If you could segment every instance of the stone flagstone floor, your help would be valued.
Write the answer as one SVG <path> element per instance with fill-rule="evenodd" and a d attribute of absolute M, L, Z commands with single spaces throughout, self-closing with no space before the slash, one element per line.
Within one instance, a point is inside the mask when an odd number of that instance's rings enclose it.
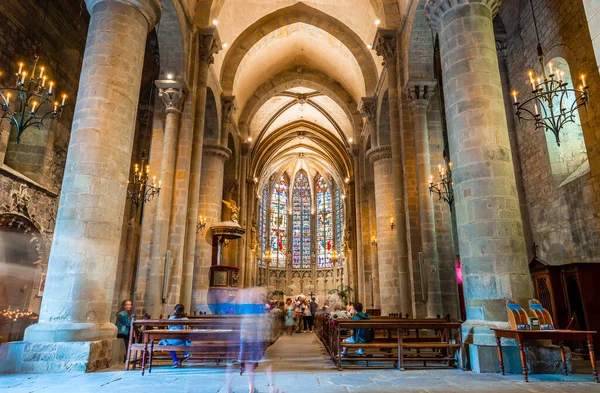
<path fill-rule="evenodd" d="M 524 383 L 521 375 L 480 374 L 452 369 L 398 371 L 390 368 L 374 369 L 353 369 L 340 372 L 335 368 L 314 334 L 296 334 L 291 337 L 285 336 L 267 351 L 267 356 L 273 364 L 276 383 L 283 393 L 314 393 L 431 392 L 535 392 L 544 393 L 571 392 L 600 393 L 600 384 L 594 384 L 591 374 L 580 374 L 567 376 L 557 375 L 530 375 L 530 383 Z M 134 393 L 224 393 L 225 368 L 190 366 L 179 369 L 173 369 L 167 366 L 154 367 L 152 374 L 142 377 L 139 371 L 124 371 L 117 369 L 85 374 L 0 375 L 0 393 L 27 393 L 31 392 L 50 393 Z M 260 393 L 269 392 L 264 366 L 260 366 L 256 374 L 257 388 Z M 246 377 L 234 372 L 234 393 L 244 393 L 248 391 Z"/>

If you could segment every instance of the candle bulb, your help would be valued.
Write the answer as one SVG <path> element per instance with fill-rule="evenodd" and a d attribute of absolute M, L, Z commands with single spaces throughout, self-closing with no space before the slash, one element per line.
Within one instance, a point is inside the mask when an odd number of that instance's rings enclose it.
<path fill-rule="evenodd" d="M 537 79 L 537 86 L 539 87 L 541 84 L 541 79 L 539 76 Z"/>
<path fill-rule="evenodd" d="M 537 105 L 535 102 L 534 105 L 535 115 L 538 116 L 539 114 L 538 110 Z"/>
<path fill-rule="evenodd" d="M 153 176 L 153 186 L 155 186 L 156 182 L 156 176 Z"/>
<path fill-rule="evenodd" d="M 513 94 L 514 103 L 515 103 L 519 102 L 517 100 L 517 91 L 515 91 L 517 90 L 513 91 L 512 96 Z"/>
<path fill-rule="evenodd" d="M 11 104 L 10 103 L 11 94 L 10 92 L 6 94 L 6 100 L 5 100 L 7 105 Z"/>
<path fill-rule="evenodd" d="M 45 85 L 46 80 L 46 76 L 45 75 L 42 79 L 42 81 L 41 86 L 44 87 Z"/>
<path fill-rule="evenodd" d="M 44 67 L 41 67 L 39 78 L 43 78 L 45 69 Z"/>
<path fill-rule="evenodd" d="M 64 106 L 65 104 L 65 103 L 67 96 L 66 94 L 63 94 L 62 98 L 62 102 L 61 106 Z"/>
<path fill-rule="evenodd" d="M 19 63 L 19 67 L 18 74 L 20 75 L 22 73 L 22 69 L 24 64 L 21 62 Z"/>
<path fill-rule="evenodd" d="M 36 101 L 33 101 L 31 112 L 32 113 L 34 113 L 36 109 L 37 103 Z"/>
<path fill-rule="evenodd" d="M 553 64 L 551 63 L 547 64 L 549 65 L 550 74 L 551 76 L 554 75 Z"/>
<path fill-rule="evenodd" d="M 161 188 L 161 180 L 159 180 L 158 184 L 158 188 Z"/>
<path fill-rule="evenodd" d="M 27 73 L 25 72 L 22 73 L 21 84 L 24 84 Z"/>
<path fill-rule="evenodd" d="M 58 109 L 58 102 L 54 102 L 54 107 L 53 111 L 56 113 Z"/>
<path fill-rule="evenodd" d="M 149 174 L 149 165 L 147 165 L 146 168 L 146 173 Z"/>
<path fill-rule="evenodd" d="M 53 88 L 54 82 L 51 81 L 49 84 L 49 88 L 48 93 L 50 95 L 52 94 L 52 90 Z"/>
<path fill-rule="evenodd" d="M 582 74 L 581 77 L 583 87 L 586 87 L 585 78 L 584 74 L 583 76 Z"/>

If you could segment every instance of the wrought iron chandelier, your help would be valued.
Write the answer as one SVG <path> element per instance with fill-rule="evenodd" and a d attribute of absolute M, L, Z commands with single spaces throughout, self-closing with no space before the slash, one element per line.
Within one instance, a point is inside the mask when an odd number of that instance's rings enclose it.
<path fill-rule="evenodd" d="M 569 83 L 565 79 L 565 72 L 553 67 L 552 63 L 548 63 L 548 71 L 545 64 L 544 54 L 541 44 L 532 0 L 529 1 L 532 10 L 534 25 L 538 42 L 537 46 L 538 58 L 541 65 L 542 74 L 538 77 L 531 70 L 528 74 L 529 84 L 532 89 L 532 96 L 521 103 L 518 99 L 518 91 L 513 91 L 512 93 L 516 114 L 520 120 L 533 121 L 536 128 L 552 132 L 555 137 L 557 145 L 560 146 L 560 131 L 566 123 L 575 122 L 575 115 L 580 107 L 587 107 L 589 96 L 588 92 L 589 88 L 586 83 L 584 74 L 580 76 L 581 82 L 578 89 L 569 87 Z"/>
<path fill-rule="evenodd" d="M 59 98 L 55 97 L 56 87 L 53 81 L 49 81 L 46 68 L 42 66 L 38 67 L 39 56 L 37 52 L 42 42 L 38 40 L 35 46 L 34 62 L 31 73 L 26 72 L 24 62 L 19 63 L 18 70 L 15 74 L 16 79 L 12 87 L 0 86 L 0 109 L 2 113 L 0 121 L 7 119 L 16 129 L 17 135 L 16 144 L 20 143 L 23 132 L 31 127 L 37 126 L 38 129 L 43 126 L 46 120 L 58 118 L 61 114 L 66 102 L 67 95 L 63 93 L 59 104 Z M 40 37 L 42 36 L 45 24 L 48 1 L 46 1 L 43 16 L 42 27 L 40 31 Z"/>
<path fill-rule="evenodd" d="M 433 179 L 433 175 L 430 176 L 429 181 L 429 187 L 430 195 L 434 193 L 438 195 L 439 200 L 443 200 L 449 204 L 450 209 L 451 211 L 453 207 L 454 197 L 452 175 L 452 162 L 447 162 L 447 168 L 443 168 L 440 164 L 438 167 L 439 179 L 439 183 L 434 183 Z"/>
<path fill-rule="evenodd" d="M 156 176 L 153 176 L 152 184 L 147 184 L 149 177 L 150 169 L 145 160 L 146 158 L 146 154 L 143 150 L 141 160 L 141 165 L 135 164 L 134 169 L 133 180 L 127 182 L 128 184 L 127 193 L 128 191 L 127 199 L 131 200 L 135 207 L 136 212 L 141 204 L 151 201 L 155 196 L 159 194 L 160 190 L 161 181 L 158 182 L 158 187 L 156 184 Z"/>

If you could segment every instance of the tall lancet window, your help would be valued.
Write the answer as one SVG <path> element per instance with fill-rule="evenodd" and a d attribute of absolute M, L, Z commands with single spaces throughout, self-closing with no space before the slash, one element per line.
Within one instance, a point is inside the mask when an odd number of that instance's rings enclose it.
<path fill-rule="evenodd" d="M 261 197 L 259 204 L 259 211 L 258 234 L 258 239 L 260 251 L 259 258 L 259 263 L 262 267 L 266 265 L 264 259 L 263 253 L 266 249 L 267 241 L 267 217 L 268 195 L 268 188 L 266 185 L 263 189 Z"/>
<path fill-rule="evenodd" d="M 292 262 L 294 268 L 310 268 L 311 246 L 311 193 L 309 180 L 304 172 L 300 172 L 296 178 L 292 193 L 293 222 L 292 229 Z"/>
<path fill-rule="evenodd" d="M 271 197 L 270 228 L 270 241 L 272 262 L 271 267 L 285 267 L 286 263 L 287 231 L 287 213 L 288 191 L 288 186 L 283 176 L 279 182 L 275 184 Z"/>
<path fill-rule="evenodd" d="M 317 243 L 317 267 L 321 268 L 326 267 L 333 267 L 330 258 L 331 251 L 333 244 L 332 202 L 331 192 L 325 180 L 322 176 L 319 176 L 316 186 L 316 197 L 317 219 L 316 235 Z"/>
<path fill-rule="evenodd" d="M 336 183 L 335 190 L 335 229 L 336 249 L 338 253 L 338 256 L 341 257 L 343 238 L 343 199 L 340 190 Z M 340 258 L 338 264 L 341 265 L 343 260 Z"/>

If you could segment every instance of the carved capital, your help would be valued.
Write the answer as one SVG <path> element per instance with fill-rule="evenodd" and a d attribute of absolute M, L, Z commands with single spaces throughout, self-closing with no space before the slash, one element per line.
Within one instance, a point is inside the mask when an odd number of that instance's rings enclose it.
<path fill-rule="evenodd" d="M 218 145 L 203 145 L 203 152 L 205 155 L 209 155 L 214 156 L 221 158 L 225 161 L 229 159 L 231 157 L 232 153 L 232 152 L 229 148 Z"/>
<path fill-rule="evenodd" d="M 200 61 L 204 62 L 209 66 L 214 63 L 214 55 L 218 53 L 221 45 L 219 37 L 216 28 L 210 27 L 211 28 L 200 29 L 198 32 L 198 45 L 199 55 Z"/>
<path fill-rule="evenodd" d="M 370 149 L 366 154 L 367 159 L 373 164 L 374 163 L 382 159 L 390 158 L 392 157 L 392 153 L 391 146 L 389 145 L 384 145 L 386 146 L 382 146 Z"/>
<path fill-rule="evenodd" d="M 183 82 L 176 81 L 170 80 L 158 80 L 155 82 L 158 89 L 158 95 L 164 103 L 166 113 L 175 113 L 173 112 L 181 113 L 184 95 L 184 86 Z"/>
<path fill-rule="evenodd" d="M 222 109 L 222 113 L 223 125 L 230 124 L 233 118 L 233 114 L 237 108 L 235 98 L 234 96 L 221 96 Z"/>
<path fill-rule="evenodd" d="M 129 5 L 141 12 L 148 22 L 148 31 L 152 30 L 161 18 L 162 10 L 159 0 L 85 0 L 88 11 L 92 15 L 95 6 L 100 3 L 107 2 L 117 2 Z"/>
<path fill-rule="evenodd" d="M 478 3 L 490 7 L 492 20 L 496 14 L 503 0 L 462 0 L 458 1 L 454 0 L 428 0 L 425 9 L 425 15 L 431 26 L 436 32 L 440 33 L 440 22 L 444 14 L 455 7 L 473 3 L 473 4 Z"/>
<path fill-rule="evenodd" d="M 360 101 L 358 109 L 360 113 L 366 120 L 367 124 L 371 125 L 376 123 L 377 105 L 377 99 L 374 97 L 362 97 Z"/>
<path fill-rule="evenodd" d="M 411 81 L 408 82 L 405 90 L 411 109 L 414 110 L 418 108 L 422 108 L 426 109 L 428 107 L 430 99 L 433 96 L 437 82 L 433 80 L 429 81 L 419 80 Z"/>
<path fill-rule="evenodd" d="M 396 30 L 392 29 L 381 29 L 380 27 L 377 31 L 374 41 L 373 46 L 378 56 L 382 56 L 384 60 L 383 65 L 387 67 L 395 66 L 397 53 L 396 46 Z"/>

